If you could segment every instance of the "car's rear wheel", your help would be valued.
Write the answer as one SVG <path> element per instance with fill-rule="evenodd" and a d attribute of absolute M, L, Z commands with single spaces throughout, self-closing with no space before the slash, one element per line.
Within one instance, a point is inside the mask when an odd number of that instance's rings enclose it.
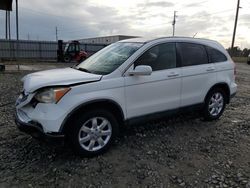
<path fill-rule="evenodd" d="M 218 88 L 214 88 L 216 89 L 211 90 L 208 94 L 205 100 L 205 104 L 203 112 L 203 117 L 204 115 L 205 120 L 215 120 L 219 118 L 222 115 L 226 105 L 226 97 L 225 93 L 222 89 Z"/>
<path fill-rule="evenodd" d="M 72 145 L 74 150 L 79 154 L 83 156 L 94 156 L 100 154 L 104 152 L 109 148 L 118 132 L 118 124 L 113 114 L 108 111 L 102 110 L 94 110 L 89 112 L 84 112 L 80 117 L 76 118 L 70 129 L 69 136 Z"/>

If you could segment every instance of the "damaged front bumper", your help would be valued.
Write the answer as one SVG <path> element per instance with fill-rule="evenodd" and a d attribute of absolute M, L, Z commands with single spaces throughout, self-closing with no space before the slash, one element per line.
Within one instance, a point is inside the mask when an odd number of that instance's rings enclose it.
<path fill-rule="evenodd" d="M 36 138 L 45 139 L 56 139 L 61 140 L 59 139 L 64 139 L 64 134 L 58 132 L 54 133 L 54 132 L 49 133 L 45 133 L 42 127 L 43 126 L 38 123 L 30 120 L 29 119 L 25 114 L 26 113 L 20 110 L 17 110 L 15 114 L 15 122 L 17 126 L 17 127 L 20 131 L 24 132 Z"/>

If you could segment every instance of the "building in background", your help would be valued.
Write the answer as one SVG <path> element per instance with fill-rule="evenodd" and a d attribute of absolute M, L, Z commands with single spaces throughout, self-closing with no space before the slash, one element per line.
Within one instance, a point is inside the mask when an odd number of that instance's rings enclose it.
<path fill-rule="evenodd" d="M 138 36 L 134 36 L 118 35 L 113 35 L 115 36 L 111 36 L 97 37 L 91 38 L 81 39 L 77 40 L 81 43 L 94 44 L 109 44 L 122 40 L 133 38 L 138 38 Z"/>

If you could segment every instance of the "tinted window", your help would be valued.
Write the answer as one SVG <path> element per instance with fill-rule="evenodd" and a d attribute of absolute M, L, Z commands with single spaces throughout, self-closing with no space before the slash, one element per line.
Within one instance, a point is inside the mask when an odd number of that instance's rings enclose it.
<path fill-rule="evenodd" d="M 186 43 L 177 43 L 177 48 L 180 59 L 182 63 L 182 66 L 190 66 L 195 65 L 206 64 L 208 63 L 208 59 L 206 51 L 204 46 L 198 44 Z"/>
<path fill-rule="evenodd" d="M 160 44 L 153 47 L 147 51 L 140 57 L 137 59 L 134 65 L 136 65 L 134 67 L 138 66 L 139 65 L 147 65 L 151 66 L 153 71 L 168 69 L 177 67 L 176 66 L 176 54 L 175 43 L 167 43 L 163 44 Z"/>
<path fill-rule="evenodd" d="M 76 45 L 73 44 L 69 45 L 68 50 L 68 52 L 74 52 L 75 50 L 75 46 Z"/>
<path fill-rule="evenodd" d="M 209 58 L 209 62 L 211 63 L 220 62 L 227 61 L 227 59 L 225 55 L 221 52 L 215 49 L 210 47 L 206 47 Z"/>
<path fill-rule="evenodd" d="M 77 52 L 81 51 L 80 50 L 80 47 L 77 43 L 75 47 Z"/>

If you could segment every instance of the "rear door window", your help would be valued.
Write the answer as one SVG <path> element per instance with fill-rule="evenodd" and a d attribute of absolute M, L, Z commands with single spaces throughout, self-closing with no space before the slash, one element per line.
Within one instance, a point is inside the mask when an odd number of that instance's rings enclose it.
<path fill-rule="evenodd" d="M 196 65 L 207 64 L 209 63 L 207 54 L 204 46 L 202 45 L 190 43 L 177 43 L 177 48 L 179 60 L 180 61 L 182 66 L 192 66 Z"/>

